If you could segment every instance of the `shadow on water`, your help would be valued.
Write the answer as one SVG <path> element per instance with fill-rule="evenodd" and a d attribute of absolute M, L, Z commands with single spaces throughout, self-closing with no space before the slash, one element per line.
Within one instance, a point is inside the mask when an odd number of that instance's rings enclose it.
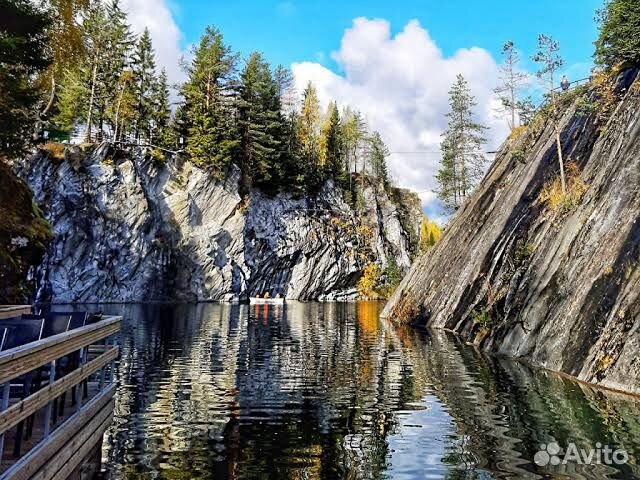
<path fill-rule="evenodd" d="M 618 394 L 600 391 L 548 372 L 533 370 L 517 362 L 487 357 L 446 334 L 398 327 L 380 319 L 378 303 L 352 304 L 291 303 L 285 306 L 195 305 L 172 306 L 142 305 L 103 306 L 106 312 L 124 314 L 116 416 L 104 443 L 105 479 L 271 479 L 580 478 L 640 478 L 636 461 L 640 446 L 640 404 Z M 617 466 L 568 464 L 539 466 L 532 462 L 541 445 L 553 442 L 565 447 L 572 442 L 581 448 L 595 448 L 597 443 L 627 450 L 629 463 Z"/>

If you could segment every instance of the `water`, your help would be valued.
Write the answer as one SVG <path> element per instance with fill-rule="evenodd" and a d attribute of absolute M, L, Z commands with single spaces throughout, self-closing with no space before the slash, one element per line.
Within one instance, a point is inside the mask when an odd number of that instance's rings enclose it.
<path fill-rule="evenodd" d="M 126 316 L 121 337 L 122 352 L 115 419 L 106 436 L 103 450 L 105 477 L 116 479 L 375 479 L 594 478 L 640 478 L 636 460 L 640 447 L 640 404 L 625 396 L 594 389 L 548 372 L 534 370 L 511 360 L 490 358 L 446 334 L 401 328 L 379 319 L 379 303 L 338 304 L 291 304 L 281 307 L 222 305 L 175 306 L 105 305 L 102 310 Z M 538 466 L 532 461 L 540 446 L 554 441 L 565 447 L 572 441 L 582 448 L 603 444 L 627 450 L 629 463 L 618 466 L 568 464 L 555 466 Z"/>

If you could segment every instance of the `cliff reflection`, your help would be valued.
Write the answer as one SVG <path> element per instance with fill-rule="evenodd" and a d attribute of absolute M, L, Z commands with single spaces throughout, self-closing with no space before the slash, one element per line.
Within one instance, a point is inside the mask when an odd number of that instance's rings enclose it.
<path fill-rule="evenodd" d="M 123 331 L 116 419 L 105 441 L 106 477 L 134 479 L 245 479 L 512 478 L 539 478 L 560 473 L 578 478 L 601 478 L 607 475 L 631 478 L 639 472 L 633 463 L 614 470 L 609 467 L 537 467 L 531 461 L 540 444 L 551 441 L 591 444 L 598 442 L 625 447 L 634 463 L 640 440 L 639 406 L 628 399 L 594 390 L 549 373 L 534 372 L 519 363 L 489 358 L 445 335 L 398 328 L 379 319 L 380 304 L 363 302 L 356 304 L 315 304 L 291 303 L 283 307 L 226 305 L 168 306 L 110 306 L 103 309 L 124 314 L 126 321 Z"/>

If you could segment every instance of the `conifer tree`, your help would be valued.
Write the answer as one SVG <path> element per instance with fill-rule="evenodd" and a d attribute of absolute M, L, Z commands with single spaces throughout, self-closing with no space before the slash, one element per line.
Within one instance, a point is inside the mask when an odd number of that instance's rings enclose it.
<path fill-rule="evenodd" d="M 366 125 L 360 113 L 347 107 L 343 113 L 343 131 L 342 133 L 344 141 L 345 151 L 345 163 L 350 177 L 353 172 L 358 173 L 358 167 L 357 163 L 359 150 L 366 135 Z"/>
<path fill-rule="evenodd" d="M 368 160 L 371 172 L 376 178 L 382 181 L 386 187 L 389 183 L 387 163 L 387 159 L 390 154 L 388 147 L 385 144 L 380 134 L 376 130 L 368 139 Z"/>
<path fill-rule="evenodd" d="M 604 7 L 597 12 L 597 18 L 599 25 L 599 36 L 595 43 L 595 59 L 597 64 L 610 68 L 623 61 L 636 66 L 640 65 L 640 3 L 636 0 L 606 0 Z"/>
<path fill-rule="evenodd" d="M 186 150 L 195 164 L 209 167 L 214 175 L 221 177 L 231 162 L 239 143 L 235 134 L 234 111 L 234 103 L 237 90 L 236 75 L 237 56 L 232 53 L 230 47 L 224 44 L 222 35 L 216 28 L 208 27 L 193 53 L 193 61 L 187 68 L 188 79 L 181 91 L 185 101 L 184 114 L 187 120 Z"/>
<path fill-rule="evenodd" d="M 500 78 L 501 84 L 495 89 L 495 93 L 499 94 L 502 105 L 509 112 L 510 116 L 509 128 L 516 128 L 516 117 L 519 112 L 525 105 L 524 101 L 519 98 L 519 92 L 526 82 L 528 77 L 525 73 L 521 72 L 519 67 L 520 61 L 520 56 L 512 41 L 507 41 L 503 46 L 502 51 L 504 62 L 500 67 Z M 522 123 L 522 118 L 519 116 Z"/>
<path fill-rule="evenodd" d="M 267 188 L 277 189 L 281 173 L 281 169 L 279 153 L 282 147 L 282 124 L 280 103 L 277 86 L 273 79 L 269 66 L 259 53 L 254 52 L 250 56 L 241 74 L 241 82 L 238 103 L 238 123 L 241 147 L 240 164 L 243 175 L 243 184 L 245 192 L 250 186 L 252 178 L 258 179 L 260 184 Z"/>
<path fill-rule="evenodd" d="M 303 93 L 302 108 L 298 120 L 298 135 L 301 149 L 300 156 L 306 168 L 307 173 L 306 177 L 308 185 L 315 189 L 323 180 L 323 167 L 321 164 L 319 138 L 320 128 L 319 103 L 316 90 L 312 83 L 309 82 Z"/>
<path fill-rule="evenodd" d="M 565 64 L 559 53 L 559 44 L 551 37 L 541 33 L 538 38 L 538 52 L 531 58 L 541 65 L 536 75 L 547 84 L 548 92 L 548 96 L 551 103 L 553 122 L 555 133 L 558 159 L 560 171 L 562 191 L 564 196 L 566 193 L 566 185 L 563 156 L 560 134 L 560 130 L 555 85 L 555 73 Z"/>
<path fill-rule="evenodd" d="M 30 135 L 35 119 L 35 104 L 37 100 L 37 93 L 30 80 L 46 68 L 49 60 L 46 55 L 48 19 L 45 13 L 36 7 L 28 0 L 0 0 L 0 72 L 0 156 L 10 153 L 17 153 L 21 151 Z"/>
<path fill-rule="evenodd" d="M 139 141 L 142 138 L 150 140 L 152 133 L 153 118 L 155 110 L 154 100 L 154 87 L 156 87 L 156 71 L 155 56 L 149 31 L 146 27 L 136 44 L 135 50 L 132 56 L 132 68 L 134 80 L 134 93 L 136 100 L 135 139 Z"/>
<path fill-rule="evenodd" d="M 154 137 L 151 142 L 167 149 L 171 147 L 171 136 L 169 130 L 169 125 L 171 117 L 170 94 L 166 70 L 163 68 L 157 80 L 153 83 L 151 95 L 151 102 L 153 106 L 151 121 L 154 128 Z"/>
<path fill-rule="evenodd" d="M 342 128 L 339 110 L 335 102 L 330 102 L 321 134 L 321 139 L 322 149 L 325 160 L 324 160 L 328 173 L 337 181 L 344 184 L 346 180 L 346 172 L 344 160 L 344 144 L 342 134 Z"/>
<path fill-rule="evenodd" d="M 436 176 L 439 186 L 438 195 L 446 206 L 456 210 L 471 192 L 482 177 L 487 161 L 482 149 L 486 142 L 484 135 L 486 128 L 473 119 L 473 109 L 476 103 L 466 81 L 462 75 L 458 75 L 456 81 L 449 92 L 450 98 L 450 111 L 447 115 L 448 121 L 448 127 L 443 136 L 443 140 L 441 145 L 442 157 L 440 168 Z"/>

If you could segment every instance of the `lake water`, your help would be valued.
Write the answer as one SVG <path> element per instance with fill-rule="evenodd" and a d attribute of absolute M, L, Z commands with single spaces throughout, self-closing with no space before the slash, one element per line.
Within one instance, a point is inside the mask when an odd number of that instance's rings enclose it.
<path fill-rule="evenodd" d="M 418 331 L 379 319 L 380 304 L 369 302 L 340 304 L 292 303 L 283 307 L 207 304 L 187 306 L 112 305 L 100 307 L 104 312 L 122 314 L 125 318 L 121 340 L 122 352 L 118 374 L 119 386 L 115 419 L 105 438 L 103 455 L 106 479 L 333 479 L 640 478 L 636 461 L 640 446 L 640 404 L 625 396 L 594 389 L 548 372 L 537 371 L 510 360 L 490 358 L 445 333 Z M 582 465 L 575 461 L 557 465 L 538 465 L 533 461 L 542 444 L 559 443 L 562 457 L 574 442 L 578 448 L 623 448 L 630 459 L 622 465 Z M 550 458 L 538 453 L 539 462 Z"/>

